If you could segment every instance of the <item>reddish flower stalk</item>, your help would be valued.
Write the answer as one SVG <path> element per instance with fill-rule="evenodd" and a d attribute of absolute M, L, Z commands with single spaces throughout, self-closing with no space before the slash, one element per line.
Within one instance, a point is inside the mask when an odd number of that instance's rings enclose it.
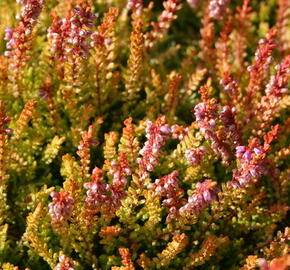
<path fill-rule="evenodd" d="M 159 117 L 155 123 L 148 120 L 146 124 L 146 136 L 147 140 L 144 145 L 140 152 L 143 158 L 137 158 L 137 162 L 140 168 L 140 172 L 139 173 L 142 180 L 148 177 L 148 173 L 154 170 L 158 163 L 158 158 L 162 152 L 160 149 L 165 143 L 168 138 L 171 131 L 170 127 L 165 123 L 165 117 Z"/>
<path fill-rule="evenodd" d="M 223 107 L 220 114 L 220 118 L 223 124 L 225 132 L 227 136 L 227 137 L 234 147 L 241 144 L 240 132 L 239 131 L 236 123 L 235 116 L 235 108 L 231 108 L 231 107 L 227 105 Z"/>
<path fill-rule="evenodd" d="M 247 54 L 246 51 L 246 43 L 251 25 L 249 22 L 250 20 L 250 12 L 252 9 L 249 5 L 249 4 L 251 0 L 243 0 L 243 2 L 242 6 L 238 6 L 237 9 L 235 16 L 235 30 L 233 33 L 233 39 L 234 51 L 233 49 L 234 57 L 234 66 L 236 67 L 237 71 L 237 78 L 239 78 L 240 79 L 245 70 L 245 62 L 244 60 Z M 243 31 L 239 30 L 243 29 Z"/>
<path fill-rule="evenodd" d="M 5 52 L 5 55 L 13 59 L 11 66 L 13 68 L 18 68 L 22 67 L 29 58 L 26 54 L 30 47 L 27 43 L 31 41 L 32 35 L 32 31 L 40 14 L 44 4 L 44 0 L 22 0 L 17 3 L 22 4 L 21 9 L 21 14 L 16 16 L 19 21 L 18 25 L 15 29 L 7 27 L 5 31 L 5 38 L 8 42 L 6 48 L 11 50 Z"/>
<path fill-rule="evenodd" d="M 216 44 L 216 54 L 217 58 L 216 67 L 217 73 L 221 80 L 223 80 L 225 75 L 229 74 L 229 73 L 231 69 L 231 64 L 229 60 L 230 56 L 229 51 L 230 53 L 229 37 L 232 31 L 233 25 L 232 19 L 230 17 L 224 24 L 224 26 L 221 32 L 220 31 L 220 36 Z"/>
<path fill-rule="evenodd" d="M 58 17 L 54 16 L 52 25 L 48 28 L 48 37 L 51 41 L 51 52 L 54 53 L 60 62 L 67 59 L 68 56 L 74 55 L 80 58 L 86 57 L 89 49 L 89 44 L 87 40 L 92 34 L 89 29 L 93 27 L 93 22 L 96 18 L 94 14 L 90 10 L 90 4 L 85 3 L 78 7 L 74 8 L 68 15 L 65 19 L 59 19 Z"/>
<path fill-rule="evenodd" d="M 242 93 L 238 83 L 237 80 L 236 80 L 231 77 L 229 72 L 225 72 L 223 75 L 221 81 L 220 79 L 220 83 L 223 87 L 223 89 L 227 96 L 229 97 L 227 101 L 229 105 L 233 105 L 232 106 L 237 108 L 241 106 L 240 103 L 242 95 Z"/>
<path fill-rule="evenodd" d="M 94 225 L 95 218 L 95 214 L 99 212 L 105 207 L 102 205 L 106 203 L 106 197 L 105 192 L 107 188 L 108 184 L 101 182 L 102 176 L 102 170 L 96 167 L 95 167 L 91 175 L 92 181 L 84 184 L 84 188 L 88 191 L 86 192 L 85 207 L 85 220 L 87 227 L 93 227 Z"/>
<path fill-rule="evenodd" d="M 47 104 L 47 108 L 49 112 L 51 118 L 52 124 L 54 128 L 57 128 L 58 124 L 58 120 L 60 117 L 57 111 L 57 107 L 53 97 L 53 90 L 52 81 L 50 77 L 47 77 L 43 85 L 39 90 L 39 96 L 45 100 Z"/>
<path fill-rule="evenodd" d="M 260 102 L 257 106 L 259 112 L 256 116 L 258 122 L 256 130 L 258 131 L 257 134 L 261 135 L 270 125 L 274 118 L 278 113 L 280 109 L 279 104 L 282 98 L 287 95 L 288 90 L 287 87 L 288 82 L 290 73 L 290 56 L 287 56 L 282 62 L 275 67 L 276 71 L 276 75 L 272 76 L 269 82 L 266 87 L 265 96 L 263 96 Z"/>
<path fill-rule="evenodd" d="M 63 83 L 61 89 L 62 94 L 65 102 L 65 107 L 72 119 L 77 120 L 79 116 L 77 105 L 78 101 L 75 94 L 81 92 L 83 81 L 79 79 L 83 72 L 84 68 L 83 69 L 84 58 L 87 58 L 90 46 L 89 39 L 92 34 L 91 30 L 95 17 L 91 10 L 90 5 L 85 1 L 70 11 L 65 19 L 59 19 L 55 17 L 52 25 L 48 30 L 48 39 L 50 40 L 51 48 L 51 54 L 55 55 L 57 62 L 56 69 L 57 67 L 60 79 Z"/>
<path fill-rule="evenodd" d="M 211 201 L 216 200 L 218 199 L 217 195 L 219 191 L 217 187 L 217 182 L 207 179 L 207 180 L 197 183 L 196 188 L 196 190 L 194 194 L 188 198 L 188 202 L 182 207 L 178 210 L 180 214 L 184 214 L 188 213 L 190 214 L 199 215 L 203 209 L 207 207 L 210 203 Z"/>
<path fill-rule="evenodd" d="M 130 167 L 135 167 L 136 165 L 136 160 L 138 156 L 140 150 L 139 143 L 138 139 L 135 136 L 135 131 L 136 127 L 132 122 L 132 118 L 127 118 L 124 122 L 125 127 L 123 129 L 122 136 L 120 140 L 119 148 L 119 152 L 123 152 L 126 153 L 126 157 L 129 163 Z"/>
<path fill-rule="evenodd" d="M 96 100 L 98 111 L 101 112 L 104 105 L 110 97 L 111 90 L 116 88 L 116 78 L 118 78 L 118 73 L 113 73 L 115 66 L 115 52 L 114 54 L 115 46 L 115 32 L 116 24 L 119 14 L 119 9 L 111 7 L 105 14 L 103 18 L 102 23 L 98 28 L 98 32 L 94 32 L 91 37 L 92 37 L 91 47 L 95 49 L 92 53 L 95 59 L 96 87 Z"/>
<path fill-rule="evenodd" d="M 172 120 L 174 117 L 177 105 L 178 105 L 179 97 L 179 86 L 181 82 L 182 78 L 182 74 L 178 74 L 174 71 L 169 75 L 169 79 L 168 92 L 166 96 L 166 112 L 168 119 Z"/>
<path fill-rule="evenodd" d="M 55 56 L 59 61 L 61 63 L 64 61 L 65 57 L 64 55 L 65 51 L 65 46 L 66 42 L 65 42 L 68 37 L 68 32 L 69 24 L 67 20 L 62 20 L 54 14 L 52 14 L 53 18 L 52 24 L 51 25 L 48 29 L 48 33 L 47 35 L 48 39 L 50 42 L 50 50 L 51 54 Z"/>
<path fill-rule="evenodd" d="M 111 163 L 111 167 L 109 171 L 109 173 L 113 175 L 113 185 L 116 187 L 120 188 L 124 188 L 125 187 L 127 183 L 127 179 L 124 177 L 127 175 L 131 175 L 132 173 L 130 167 L 129 169 L 127 158 L 125 153 L 123 152 L 122 151 L 119 155 L 119 161 L 112 161 Z"/>
<path fill-rule="evenodd" d="M 121 261 L 124 266 L 120 267 L 114 266 L 113 265 L 112 270 L 120 270 L 124 269 L 129 270 L 133 270 L 135 269 L 134 265 L 132 261 L 132 256 L 128 248 L 119 248 L 118 250 L 122 258 L 122 261 Z"/>
<path fill-rule="evenodd" d="M 107 227 L 102 227 L 99 233 L 99 236 L 103 238 L 111 239 L 116 236 L 119 235 L 119 234 L 121 230 L 122 229 L 116 226 L 105 226 Z"/>
<path fill-rule="evenodd" d="M 162 202 L 162 206 L 163 206 L 169 209 L 169 213 L 166 219 L 167 224 L 168 223 L 178 215 L 178 210 L 181 205 L 185 203 L 185 200 L 181 198 L 184 193 L 184 192 L 179 186 L 179 181 L 177 177 L 178 175 L 178 171 L 173 171 L 173 172 L 159 179 L 156 179 L 154 183 L 150 183 L 148 186 L 149 189 L 153 189 L 156 196 L 165 197 L 167 198 Z"/>
<path fill-rule="evenodd" d="M 246 89 L 246 95 L 244 99 L 244 103 L 246 106 L 245 112 L 247 115 L 245 118 L 244 124 L 251 120 L 253 116 L 256 109 L 255 102 L 259 96 L 262 85 L 263 80 L 269 68 L 270 63 L 273 61 L 272 52 L 276 45 L 274 40 L 277 30 L 271 29 L 266 36 L 266 38 L 259 41 L 259 46 L 255 54 L 255 58 L 253 64 L 247 67 L 250 74 L 250 80 L 248 85 Z"/>
<path fill-rule="evenodd" d="M 200 31 L 201 36 L 201 40 L 199 42 L 200 51 L 199 56 L 203 61 L 204 65 L 210 69 L 210 70 L 214 68 L 215 67 L 216 57 L 216 53 L 214 49 L 214 35 L 215 37 L 214 30 L 214 24 L 215 23 L 211 22 L 211 19 L 209 15 L 209 11 L 207 7 L 205 7 L 203 14 L 204 14 L 202 20 L 201 19 L 202 25 L 202 27 Z"/>
<path fill-rule="evenodd" d="M 163 2 L 164 10 L 158 18 L 158 22 L 152 22 L 151 25 L 153 26 L 153 30 L 150 32 L 146 34 L 145 38 L 146 42 L 145 41 L 145 46 L 150 48 L 154 46 L 154 42 L 157 41 L 162 40 L 170 26 L 173 20 L 174 20 L 178 17 L 174 13 L 181 9 L 182 5 L 177 4 L 181 1 L 179 0 L 168 0 Z"/>
<path fill-rule="evenodd" d="M 230 148 L 228 144 L 224 142 L 224 138 L 220 138 L 219 133 L 219 129 L 218 125 L 219 117 L 218 113 L 219 107 L 215 99 L 209 99 L 208 90 L 207 86 L 203 86 L 200 91 L 202 95 L 203 102 L 196 105 L 194 109 L 194 113 L 196 118 L 197 125 L 199 126 L 201 132 L 208 141 L 211 142 L 211 147 L 218 156 L 222 158 L 224 164 L 228 164 L 228 159 L 229 161 L 231 155 Z"/>
<path fill-rule="evenodd" d="M 3 101 L 0 100 L 0 184 L 2 184 L 8 177 L 8 175 L 6 173 L 6 161 L 7 157 L 5 151 L 6 153 L 6 146 L 9 133 L 10 134 L 12 134 L 13 130 L 12 129 L 7 127 L 7 126 L 10 122 L 10 118 L 7 117 L 5 112 L 4 105 Z"/>
<path fill-rule="evenodd" d="M 20 13 L 16 17 L 19 21 L 18 25 L 14 28 L 6 27 L 5 40 L 9 41 L 7 42 L 6 46 L 8 50 L 4 53 L 9 59 L 9 69 L 14 72 L 10 75 L 10 80 L 14 86 L 14 90 L 13 94 L 17 96 L 21 93 L 18 84 L 18 80 L 21 76 L 21 70 L 26 64 L 30 57 L 28 54 L 31 48 L 31 42 L 33 38 L 33 31 L 44 4 L 44 0 L 20 0 L 18 4 L 21 4 L 21 9 Z"/>
<path fill-rule="evenodd" d="M 82 139 L 79 144 L 77 153 L 81 160 L 82 171 L 83 179 L 85 179 L 90 176 L 89 175 L 90 154 L 90 146 L 92 145 L 96 145 L 99 143 L 94 139 L 93 132 L 93 126 L 89 126 L 88 131 L 83 131 L 82 135 Z"/>
<path fill-rule="evenodd" d="M 142 30 L 143 23 L 140 17 L 133 14 L 132 17 L 132 22 L 133 30 L 130 36 L 130 55 L 128 61 L 128 71 L 125 84 L 126 90 L 126 96 L 128 100 L 128 105 L 134 101 L 138 96 L 138 92 L 141 90 L 143 73 L 144 51 L 144 36 Z"/>
<path fill-rule="evenodd" d="M 260 88 L 261 86 L 261 82 L 264 77 L 264 72 L 269 69 L 269 64 L 272 63 L 273 59 L 271 55 L 273 50 L 276 46 L 274 39 L 276 34 L 276 30 L 272 29 L 271 29 L 266 36 L 266 38 L 259 41 L 259 46 L 255 54 L 255 58 L 253 64 L 248 67 L 248 71 L 250 72 L 250 80 L 249 85 L 248 85 L 246 90 L 248 94 L 252 97 Z"/>

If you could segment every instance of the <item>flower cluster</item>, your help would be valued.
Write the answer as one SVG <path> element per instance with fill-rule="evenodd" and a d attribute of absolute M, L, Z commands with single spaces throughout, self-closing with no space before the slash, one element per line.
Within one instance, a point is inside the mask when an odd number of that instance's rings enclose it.
<path fill-rule="evenodd" d="M 276 71 L 276 75 L 271 76 L 269 83 L 266 86 L 265 94 L 258 105 L 258 110 L 262 112 L 257 116 L 258 123 L 259 123 L 257 128 L 260 132 L 259 133 L 269 127 L 269 124 L 273 119 L 279 112 L 279 103 L 281 102 L 282 98 L 286 96 L 288 91 L 287 87 L 287 83 L 290 72 L 290 56 L 288 56 L 279 64 L 275 67 Z"/>
<path fill-rule="evenodd" d="M 137 15 L 141 15 L 143 7 L 142 0 L 128 0 L 127 7 L 129 9 L 136 12 Z"/>
<path fill-rule="evenodd" d="M 217 195 L 219 191 L 217 187 L 217 182 L 213 181 L 209 179 L 207 179 L 202 182 L 197 183 L 196 186 L 196 190 L 194 194 L 193 195 L 189 197 L 187 203 L 179 209 L 179 213 L 182 214 L 188 214 L 186 213 L 197 215 L 214 200 L 217 200 Z"/>
<path fill-rule="evenodd" d="M 4 39 L 9 42 L 7 42 L 6 47 L 7 49 L 4 54 L 8 59 L 9 67 L 10 71 L 9 78 L 11 91 L 15 97 L 19 97 L 22 91 L 19 79 L 23 71 L 23 69 L 30 58 L 30 51 L 32 46 L 32 42 L 34 37 L 35 27 L 39 16 L 43 8 L 44 0 L 23 0 L 18 3 L 21 4 L 21 10 L 20 14 L 17 14 L 16 17 L 19 21 L 15 28 L 6 27 L 5 31 L 5 35 Z"/>
<path fill-rule="evenodd" d="M 218 124 L 219 118 L 218 112 L 220 107 L 216 104 L 214 98 L 210 101 L 206 100 L 196 105 L 194 109 L 194 114 L 196 118 L 197 124 L 205 138 L 211 142 L 211 147 L 222 159 L 225 164 L 227 164 L 230 157 L 230 153 L 228 145 L 224 142 L 224 138 L 220 138 L 218 135 L 219 128 Z M 224 114 L 223 119 L 228 123 L 233 119 L 226 119 Z M 230 122 L 231 126 L 234 124 Z"/>
<path fill-rule="evenodd" d="M 44 4 L 44 0 L 23 0 L 18 2 L 21 4 L 21 13 L 16 16 L 19 21 L 18 27 L 14 28 L 7 27 L 5 30 L 5 40 L 8 41 L 6 45 L 9 50 L 5 52 L 5 56 L 12 58 L 11 65 L 12 68 L 16 69 L 22 66 L 27 61 L 29 57 L 25 54 L 29 48 L 30 44 L 28 44 L 32 38 L 32 32 L 35 25 L 37 21 L 37 19 L 40 14 Z"/>
<path fill-rule="evenodd" d="M 184 193 L 184 192 L 179 186 L 179 181 L 177 177 L 178 175 L 178 171 L 173 171 L 173 172 L 159 179 L 156 179 L 154 183 L 150 183 L 147 188 L 154 190 L 154 194 L 161 197 L 166 197 L 166 198 L 162 203 L 163 207 L 169 208 L 169 214 L 167 215 L 166 222 L 168 223 L 178 215 L 178 209 L 179 209 L 181 205 L 185 203 L 185 199 L 181 198 Z"/>
<path fill-rule="evenodd" d="M 171 130 L 169 126 L 165 122 L 165 118 L 160 118 L 154 123 L 148 120 L 146 123 L 146 136 L 147 140 L 144 145 L 144 146 L 140 151 L 142 158 L 138 158 L 137 161 L 141 169 L 142 178 L 146 178 L 149 174 L 146 172 L 151 172 L 155 168 L 158 163 L 158 157 L 161 153 L 161 148 L 169 137 Z"/>
<path fill-rule="evenodd" d="M 290 2 L 286 0 L 206 0 L 154 0 L 150 1 L 134 0 L 0 0 L 0 269 L 51 269 L 62 270 L 111 269 L 115 270 L 134 269 L 223 269 L 282 269 L 289 264 L 289 230 L 287 220 L 289 209 L 289 146 L 290 126 L 288 93 L 290 65 L 289 20 Z"/>
<path fill-rule="evenodd" d="M 229 0 L 211 0 L 209 3 L 208 10 L 209 8 L 209 14 L 211 18 L 218 19 L 222 19 L 225 12 L 228 4 L 229 4 Z"/>
<path fill-rule="evenodd" d="M 250 74 L 250 80 L 246 90 L 248 94 L 245 98 L 248 103 L 249 108 L 253 103 L 253 99 L 259 92 L 261 88 L 261 84 L 263 80 L 264 75 L 262 74 L 269 69 L 269 65 L 273 62 L 272 51 L 276 46 L 275 37 L 277 30 L 271 29 L 267 34 L 265 38 L 259 41 L 259 46 L 255 53 L 255 57 L 252 65 L 249 65 L 247 69 Z M 254 108 L 250 108 L 250 111 Z"/>
<path fill-rule="evenodd" d="M 171 22 L 177 18 L 177 15 L 175 14 L 182 6 L 178 4 L 181 0 L 168 0 L 163 2 L 164 9 L 160 16 L 158 17 L 158 21 L 156 22 L 152 22 L 151 24 L 153 28 L 153 30 L 152 31 L 147 33 L 146 36 L 146 41 L 145 45 L 150 48 L 151 47 L 153 47 L 155 39 L 156 40 L 161 40 L 164 36 L 166 32 L 169 28 L 171 24 Z"/>
<path fill-rule="evenodd" d="M 199 0 L 187 0 L 187 2 L 191 8 L 197 8 L 198 4 L 199 4 Z"/>
<path fill-rule="evenodd" d="M 265 168 L 266 159 L 266 155 L 270 148 L 270 143 L 277 135 L 278 130 L 278 126 L 275 126 L 264 138 L 266 143 L 262 146 L 257 138 L 251 139 L 248 146 L 240 146 L 236 147 L 236 155 L 237 159 L 240 164 L 240 168 L 233 171 L 233 180 L 229 184 L 235 188 L 239 188 L 244 187 L 251 183 L 255 179 L 259 179 L 263 175 L 267 174 L 269 172 Z"/>
<path fill-rule="evenodd" d="M 188 162 L 191 166 L 196 166 L 201 164 L 202 160 L 205 155 L 207 150 L 205 146 L 201 146 L 195 149 L 186 149 L 185 153 L 184 153 L 186 158 Z"/>
<path fill-rule="evenodd" d="M 69 258 L 64 255 L 60 255 L 59 258 L 59 262 L 56 266 L 54 270 L 72 270 L 76 269 L 75 266 L 74 262 Z"/>
<path fill-rule="evenodd" d="M 107 211 L 111 209 L 116 209 L 121 205 L 120 201 L 126 197 L 126 192 L 122 188 L 124 187 L 124 183 L 119 181 L 114 183 L 113 185 L 108 184 L 101 181 L 102 175 L 102 170 L 96 167 L 92 173 L 92 181 L 84 184 L 84 188 L 87 189 L 85 202 L 89 208 L 93 209 L 97 212 Z"/>
<path fill-rule="evenodd" d="M 256 140 L 251 142 L 250 143 L 250 148 L 243 146 L 238 146 L 236 149 L 236 156 L 240 163 L 241 169 L 234 171 L 234 180 L 231 184 L 236 187 L 243 187 L 250 183 L 253 179 L 258 178 L 263 174 L 268 173 L 262 165 L 264 161 L 263 157 L 265 153 L 262 147 L 257 144 Z"/>
<path fill-rule="evenodd" d="M 241 90 L 237 81 L 238 80 L 236 80 L 230 76 L 229 72 L 225 72 L 225 74 L 223 74 L 223 78 L 221 79 L 220 83 L 223 87 L 224 92 L 228 95 L 229 99 L 229 104 L 236 106 L 238 105 L 238 102 L 241 97 Z"/>
<path fill-rule="evenodd" d="M 51 53 L 55 54 L 59 60 L 65 59 L 68 56 L 72 54 L 81 57 L 86 57 L 90 46 L 88 39 L 92 34 L 92 33 L 89 29 L 93 27 L 93 23 L 96 18 L 94 14 L 90 10 L 90 6 L 83 4 L 82 6 L 74 8 L 68 15 L 65 19 L 59 19 L 58 17 L 54 17 L 53 23 L 48 30 L 48 37 L 51 41 Z"/>
<path fill-rule="evenodd" d="M 51 216 L 53 221 L 58 222 L 62 222 L 67 220 L 71 217 L 72 209 L 73 211 L 74 202 L 73 198 L 69 195 L 69 193 L 63 190 L 59 192 L 53 192 L 49 195 L 53 198 L 53 200 L 49 205 L 49 212 Z"/>
<path fill-rule="evenodd" d="M 127 158 L 125 153 L 123 152 L 121 152 L 119 156 L 119 161 L 112 161 L 111 164 L 111 168 L 109 172 L 109 173 L 113 175 L 113 185 L 118 187 L 123 188 L 126 186 L 127 182 L 126 178 L 124 177 L 127 175 L 131 175 L 132 173 L 131 169 L 129 168 Z"/>
<path fill-rule="evenodd" d="M 222 109 L 220 114 L 220 118 L 222 122 L 226 133 L 227 133 L 227 137 L 232 141 L 233 146 L 235 146 L 241 143 L 241 140 L 239 131 L 236 123 L 235 116 L 236 109 L 231 107 L 227 105 L 227 106 L 222 107 Z"/>
<path fill-rule="evenodd" d="M 188 134 L 189 130 L 189 129 L 190 128 L 179 125 L 175 125 L 171 126 L 171 128 L 172 138 L 177 139 L 181 141 L 182 141 L 187 134 Z"/>
<path fill-rule="evenodd" d="M 14 131 L 10 128 L 6 127 L 10 123 L 11 119 L 8 117 L 4 115 L 6 114 L 2 114 L 2 111 L 0 114 L 0 134 L 12 134 L 13 132 Z M 3 105 L 0 105 L 0 106 L 2 110 Z"/>

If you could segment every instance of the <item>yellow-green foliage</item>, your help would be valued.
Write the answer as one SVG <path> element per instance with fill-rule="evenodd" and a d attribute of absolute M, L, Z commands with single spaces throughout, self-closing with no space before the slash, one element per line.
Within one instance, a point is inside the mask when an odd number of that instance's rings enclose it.
<path fill-rule="evenodd" d="M 0 0 L 0 268 L 4 270 L 31 269 L 77 270 L 98 269 L 132 270 L 137 269 L 255 269 L 263 264 L 263 269 L 288 269 L 289 265 L 289 169 L 290 101 L 288 92 L 290 63 L 289 26 L 290 2 L 286 0 L 257 1 L 199 0 L 165 0 L 161 1 L 123 0 Z"/>

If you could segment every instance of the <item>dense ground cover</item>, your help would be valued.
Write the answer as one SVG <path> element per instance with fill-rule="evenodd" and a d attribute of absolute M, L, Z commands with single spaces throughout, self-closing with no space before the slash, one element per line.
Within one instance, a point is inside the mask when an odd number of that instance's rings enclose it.
<path fill-rule="evenodd" d="M 259 1 L 255 0 L 174 0 L 154 1 L 130 0 L 1 0 L 0 5 L 0 264 L 3 269 L 54 269 L 58 270 L 89 269 L 262 269 L 281 270 L 290 266 L 289 246 L 289 183 L 290 179 L 289 154 L 289 126 L 290 22 L 290 2 L 286 0 Z"/>

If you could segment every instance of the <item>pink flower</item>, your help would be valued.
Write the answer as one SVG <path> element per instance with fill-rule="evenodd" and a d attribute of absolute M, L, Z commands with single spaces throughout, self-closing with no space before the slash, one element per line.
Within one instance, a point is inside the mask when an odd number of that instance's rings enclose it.
<path fill-rule="evenodd" d="M 9 135 L 13 133 L 13 129 L 5 127 L 7 124 L 8 126 L 11 120 L 10 118 L 5 116 L 5 114 L 3 114 L 1 118 L 0 116 L 0 134 L 4 134 Z"/>
<path fill-rule="evenodd" d="M 191 8 L 197 8 L 198 4 L 199 4 L 199 0 L 187 0 L 187 2 Z"/>
<path fill-rule="evenodd" d="M 84 184 L 84 188 L 87 189 L 87 193 L 86 191 L 87 196 L 85 200 L 87 203 L 91 203 L 92 204 L 97 208 L 101 206 L 102 204 L 106 202 L 107 196 L 105 193 L 108 189 L 108 184 L 105 183 L 101 181 L 102 175 L 102 170 L 96 167 L 93 171 L 91 176 L 93 180 L 93 181 Z"/>
<path fill-rule="evenodd" d="M 231 140 L 234 146 L 238 145 L 241 141 L 239 132 L 236 124 L 235 117 L 235 109 L 230 107 L 230 106 L 227 105 L 223 107 L 220 114 L 220 118 L 222 122 L 230 142 Z"/>
<path fill-rule="evenodd" d="M 154 183 L 149 183 L 148 188 L 153 190 L 155 194 L 161 197 L 166 197 L 166 198 L 162 203 L 163 207 L 169 208 L 169 213 L 166 220 L 167 224 L 169 222 L 178 215 L 178 209 L 181 205 L 185 203 L 185 200 L 181 198 L 184 193 L 184 192 L 179 186 L 179 181 L 177 177 L 178 175 L 178 171 L 173 171 L 172 173 L 163 177 L 159 179 L 156 179 Z"/>
<path fill-rule="evenodd" d="M 267 130 L 271 124 L 274 118 L 277 114 L 279 112 L 280 108 L 279 104 L 283 97 L 287 95 L 288 91 L 287 86 L 289 78 L 290 70 L 290 56 L 287 56 L 282 62 L 275 67 L 276 71 L 276 75 L 273 75 L 270 80 L 266 87 L 265 93 L 266 93 L 258 104 L 257 109 L 260 113 L 256 115 L 259 122 L 259 124 L 257 127 L 258 130 Z"/>
<path fill-rule="evenodd" d="M 126 192 L 122 188 L 124 187 L 123 183 L 118 182 L 112 185 L 110 185 L 101 181 L 102 175 L 102 170 L 96 167 L 93 171 L 92 176 L 93 181 L 84 184 L 84 188 L 87 189 L 85 202 L 89 205 L 89 208 L 93 209 L 97 212 L 103 209 L 109 209 L 113 208 L 117 209 L 121 204 L 121 200 L 126 197 Z"/>
<path fill-rule="evenodd" d="M 194 149 L 187 149 L 185 152 L 185 156 L 188 162 L 191 166 L 196 166 L 200 164 L 206 152 L 206 148 L 205 146 L 201 146 L 201 147 Z"/>
<path fill-rule="evenodd" d="M 231 99 L 235 99 L 236 102 L 238 97 L 238 96 L 240 93 L 239 85 L 237 80 L 233 79 L 230 75 L 229 72 L 225 72 L 222 79 L 221 78 L 220 83 L 223 87 L 223 89 L 225 92 L 230 98 L 229 102 L 230 100 L 230 102 L 234 101 Z"/>
<path fill-rule="evenodd" d="M 211 104 L 207 99 L 206 102 L 202 102 L 196 105 L 194 109 L 194 113 L 196 118 L 197 125 L 199 126 L 201 132 L 207 140 L 211 142 L 211 147 L 216 154 L 221 157 L 224 163 L 227 164 L 231 154 L 229 145 L 222 140 L 217 136 L 218 131 L 218 127 L 217 123 L 219 120 L 219 114 L 218 116 L 219 106 L 215 103 Z"/>
<path fill-rule="evenodd" d="M 5 33 L 4 40 L 10 41 L 12 39 L 14 30 L 15 29 L 8 27 L 5 28 Z"/>
<path fill-rule="evenodd" d="M 151 24 L 153 28 L 153 30 L 146 35 L 146 46 L 148 47 L 152 47 L 153 45 L 153 41 L 156 40 L 161 40 L 164 36 L 166 32 L 169 28 L 172 21 L 176 19 L 178 17 L 174 13 L 181 9 L 182 5 L 177 4 L 181 1 L 179 0 L 168 0 L 163 2 L 164 9 L 160 16 L 158 17 L 158 21 L 156 22 L 152 22 Z"/>
<path fill-rule="evenodd" d="M 171 130 L 169 126 L 165 124 L 165 118 L 158 118 L 155 123 L 148 120 L 146 124 L 146 136 L 147 140 L 144 145 L 144 147 L 139 151 L 143 158 L 138 158 L 137 161 L 141 169 L 140 174 L 142 179 L 148 177 L 147 172 L 153 171 L 156 166 L 157 166 L 158 162 L 158 158 L 162 152 L 160 148 L 164 145 L 166 141 L 169 137 Z"/>
<path fill-rule="evenodd" d="M 109 171 L 109 173 L 113 175 L 113 185 L 118 187 L 123 188 L 125 187 L 127 183 L 127 179 L 125 177 L 126 175 L 130 175 L 132 174 L 131 170 L 128 166 L 128 162 L 126 156 L 127 155 L 123 152 L 122 151 L 119 155 L 119 161 L 112 161 L 111 164 L 111 168 Z"/>
<path fill-rule="evenodd" d="M 216 187 L 217 183 L 216 182 L 209 179 L 205 180 L 205 181 L 197 183 L 196 188 L 196 190 L 194 194 L 188 198 L 188 202 L 182 207 L 178 210 L 180 214 L 184 214 L 188 213 L 198 215 L 203 209 L 209 205 L 211 201 L 216 200 L 218 199 L 217 195 L 219 191 L 220 190 Z"/>
<path fill-rule="evenodd" d="M 54 269 L 55 270 L 73 270 L 75 269 L 75 265 L 73 261 L 69 258 L 64 255 L 60 255 L 59 258 L 59 262 Z"/>
<path fill-rule="evenodd" d="M 188 133 L 189 129 L 187 126 L 186 128 L 180 125 L 175 125 L 171 126 L 171 128 L 172 138 L 177 139 L 179 139 L 181 142 Z"/>
<path fill-rule="evenodd" d="M 10 50 L 5 51 L 5 55 L 11 59 L 10 64 L 10 69 L 19 69 L 24 66 L 26 62 L 29 58 L 27 52 L 30 48 L 29 40 L 30 42 L 33 36 L 32 31 L 36 24 L 36 21 L 40 14 L 44 4 L 44 0 L 22 0 L 18 2 L 21 6 L 22 4 L 20 14 L 16 15 L 16 17 L 19 21 L 18 25 L 14 29 L 7 27 L 5 30 L 5 38 L 8 42 L 7 41 L 6 47 Z"/>
<path fill-rule="evenodd" d="M 52 201 L 49 205 L 49 212 L 52 217 L 53 220 L 58 221 L 65 221 L 69 219 L 71 215 L 73 208 L 74 201 L 72 197 L 70 197 L 68 192 L 67 192 L 63 190 L 60 192 L 53 192 L 49 195 L 53 198 L 53 203 Z"/>
<path fill-rule="evenodd" d="M 137 15 L 141 15 L 143 7 L 142 2 L 142 0 L 128 0 L 127 4 L 127 8 L 133 11 L 136 11 Z"/>
<path fill-rule="evenodd" d="M 229 3 L 229 0 L 210 0 L 208 8 L 209 8 L 209 16 L 214 19 L 222 19 L 223 16 Z"/>
<path fill-rule="evenodd" d="M 260 145 L 257 139 L 250 141 L 250 142 L 248 147 L 244 146 L 240 146 L 236 147 L 236 156 L 239 163 L 239 169 L 234 170 L 233 175 L 233 180 L 229 183 L 231 187 L 238 188 L 244 187 L 250 183 L 255 179 L 260 178 L 263 174 L 267 174 L 267 170 L 264 168 L 264 164 L 266 161 L 266 152 L 263 146 Z"/>
<path fill-rule="evenodd" d="M 93 27 L 93 23 L 96 17 L 90 10 L 90 8 L 84 4 L 83 6 L 74 8 L 68 15 L 65 19 L 60 19 L 57 17 L 55 17 L 52 24 L 48 30 L 48 37 L 50 40 L 51 48 L 51 52 L 56 54 L 58 59 L 61 60 L 65 59 L 70 54 L 83 58 L 87 57 L 88 51 L 90 47 L 88 40 L 91 37 L 92 33 L 89 29 Z"/>

